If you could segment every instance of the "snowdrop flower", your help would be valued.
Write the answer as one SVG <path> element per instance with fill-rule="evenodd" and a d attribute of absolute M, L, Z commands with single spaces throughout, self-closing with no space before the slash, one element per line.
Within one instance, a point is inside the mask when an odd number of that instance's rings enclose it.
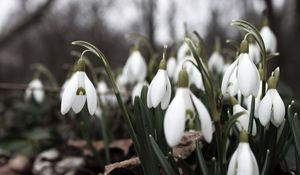
<path fill-rule="evenodd" d="M 255 108 L 254 117 L 258 118 L 258 111 L 262 96 L 262 81 L 260 81 L 259 91 L 257 97 L 255 97 Z M 245 103 L 243 104 L 248 107 L 247 108 L 249 111 L 251 108 L 251 102 L 252 96 L 248 96 L 250 97 L 245 98 L 243 103 Z M 268 85 L 266 83 L 265 89 L 268 89 Z"/>
<path fill-rule="evenodd" d="M 43 85 L 39 78 L 34 78 L 28 85 L 25 91 L 25 100 L 28 101 L 32 98 L 38 103 L 42 103 L 45 97 L 45 93 L 43 89 Z"/>
<path fill-rule="evenodd" d="M 145 61 L 143 57 L 140 52 L 136 49 L 134 50 L 133 50 L 126 63 L 123 69 L 122 76 L 124 76 L 123 79 L 126 83 L 134 83 L 139 81 L 143 81 L 145 79 L 147 72 L 147 66 Z"/>
<path fill-rule="evenodd" d="M 85 64 L 84 60 L 80 58 L 78 61 L 77 66 L 78 69 L 76 73 L 74 73 L 67 84 L 62 96 L 61 108 L 61 112 L 63 115 L 65 114 L 72 108 L 75 113 L 79 113 L 82 109 L 86 101 L 87 101 L 87 105 L 89 113 L 92 115 L 95 113 L 97 106 L 97 94 L 95 88 L 92 83 L 87 76 L 85 72 Z"/>
<path fill-rule="evenodd" d="M 259 175 L 259 171 L 258 167 L 257 162 L 253 153 L 251 150 L 251 149 L 248 142 L 248 134 L 243 129 L 240 134 L 240 142 L 237 149 L 236 150 L 233 154 L 229 163 L 227 174 L 228 175 Z"/>
<path fill-rule="evenodd" d="M 240 105 L 234 97 L 230 97 L 232 98 L 230 99 L 233 106 L 233 115 L 234 115 L 240 112 L 244 112 L 238 119 L 238 123 L 236 123 L 237 127 L 239 130 L 240 131 L 244 129 L 244 130 L 248 130 L 249 126 L 250 114 L 247 110 Z M 255 136 L 257 132 L 257 129 L 256 124 L 257 123 L 253 122 L 252 131 L 252 135 Z"/>
<path fill-rule="evenodd" d="M 230 66 L 226 71 L 223 77 L 221 89 L 222 90 L 222 94 L 224 95 L 228 94 L 229 89 L 228 89 L 232 84 L 230 83 L 233 75 L 234 77 L 235 75 L 238 87 L 238 88 L 241 92 L 243 96 L 247 97 L 251 95 L 255 96 L 256 97 L 258 93 L 259 87 L 260 78 L 259 73 L 255 65 L 250 59 L 248 52 L 248 42 L 244 39 L 241 43 L 240 52 L 241 52 L 239 56 Z"/>
<path fill-rule="evenodd" d="M 141 96 L 141 93 L 144 86 L 148 86 L 148 83 L 145 81 L 141 82 L 138 82 L 134 87 L 132 91 L 131 97 L 132 103 L 133 104 L 134 104 L 134 100 L 136 96 L 139 97 Z"/>
<path fill-rule="evenodd" d="M 154 107 L 154 108 L 161 104 L 161 107 L 163 110 L 167 108 L 171 98 L 171 86 L 166 69 L 166 64 L 165 55 L 163 55 L 163 58 L 160 63 L 158 72 L 157 73 L 151 82 L 149 86 L 148 92 L 147 95 L 147 104 L 148 108 Z"/>
<path fill-rule="evenodd" d="M 210 57 L 208 61 L 208 66 L 209 70 L 211 70 L 213 72 L 222 73 L 224 64 L 224 60 L 222 55 L 217 51 L 214 51 L 212 55 Z"/>
<path fill-rule="evenodd" d="M 186 70 L 182 69 L 179 76 L 178 86 L 179 86 L 177 90 L 174 98 L 171 102 L 165 114 L 164 123 L 164 131 L 166 140 L 169 146 L 172 147 L 178 145 L 184 133 L 185 127 L 185 122 L 187 117 L 191 115 L 194 117 L 198 114 L 200 120 L 201 126 L 201 130 L 204 137 L 207 142 L 211 142 L 212 139 L 213 129 L 211 118 L 209 113 L 203 103 L 194 95 L 192 93 L 188 87 L 189 82 L 188 78 L 188 74 Z"/>
<path fill-rule="evenodd" d="M 260 31 L 260 35 L 262 36 L 265 46 L 267 52 L 272 52 L 270 53 L 276 52 L 277 46 L 277 40 L 275 35 L 272 31 L 268 25 L 268 23 L 267 19 L 265 19 L 262 29 Z"/>
<path fill-rule="evenodd" d="M 257 45 L 253 36 L 251 35 L 247 36 L 249 37 L 249 54 L 250 58 L 254 63 L 255 64 L 259 63 L 261 59 L 260 50 L 259 46 Z"/>
<path fill-rule="evenodd" d="M 179 48 L 177 54 L 177 62 L 180 62 L 184 60 L 187 53 L 188 51 L 189 53 L 189 48 L 187 44 L 184 42 Z"/>
<path fill-rule="evenodd" d="M 173 79 L 174 79 L 175 74 L 176 70 L 177 63 L 175 58 L 174 57 L 170 57 L 167 62 L 167 72 L 169 77 Z"/>
<path fill-rule="evenodd" d="M 267 126 L 271 120 L 271 123 L 277 127 L 283 122 L 285 114 L 285 107 L 283 101 L 280 96 L 276 88 L 279 76 L 279 68 L 275 68 L 277 69 L 272 73 L 272 75 L 269 79 L 268 83 L 269 87 L 267 92 L 266 93 L 266 94 L 261 101 L 258 112 L 259 119 L 261 123 L 263 126 Z"/>

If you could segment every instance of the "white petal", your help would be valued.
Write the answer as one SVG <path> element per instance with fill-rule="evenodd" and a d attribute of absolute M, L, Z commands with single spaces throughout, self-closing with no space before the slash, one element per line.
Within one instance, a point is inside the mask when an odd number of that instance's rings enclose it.
<path fill-rule="evenodd" d="M 264 97 L 261 101 L 260 105 L 259 106 L 258 115 L 260 122 L 263 126 L 265 126 L 270 122 L 272 111 L 272 99 L 269 91 L 267 91 L 266 95 Z"/>
<path fill-rule="evenodd" d="M 171 98 L 171 90 L 172 90 L 170 81 L 168 77 L 167 78 L 167 88 L 165 94 L 162 99 L 161 102 L 161 107 L 163 110 L 167 108 Z"/>
<path fill-rule="evenodd" d="M 230 86 L 230 79 L 233 73 L 235 68 L 236 68 L 238 61 L 238 59 L 236 60 L 229 66 L 224 74 L 222 81 L 221 90 L 223 95 L 225 95 L 229 92 L 227 91 L 229 84 Z"/>
<path fill-rule="evenodd" d="M 260 55 L 260 50 L 257 44 L 255 43 L 250 43 L 249 46 L 249 56 L 252 61 L 256 64 L 260 61 L 261 57 L 260 59 L 261 56 Z"/>
<path fill-rule="evenodd" d="M 214 71 L 216 71 L 218 73 L 222 73 L 223 68 L 224 64 L 223 56 L 218 52 L 214 52 L 211 56 L 208 61 L 208 66 L 209 70 Z"/>
<path fill-rule="evenodd" d="M 263 39 L 265 46 L 266 50 L 269 52 L 276 52 L 277 46 L 277 40 L 275 34 L 271 31 L 270 27 L 266 26 L 265 26 L 261 29 L 260 33 Z"/>
<path fill-rule="evenodd" d="M 233 154 L 230 160 L 228 168 L 227 175 L 236 175 L 237 165 L 237 160 L 238 150 L 236 150 Z"/>
<path fill-rule="evenodd" d="M 174 78 L 176 69 L 177 64 L 176 66 L 176 59 L 172 57 L 168 59 L 167 64 L 167 69 L 168 75 L 170 78 Z"/>
<path fill-rule="evenodd" d="M 177 57 L 177 61 L 180 62 L 183 60 L 184 60 L 184 59 L 186 55 L 187 51 L 189 51 L 189 49 L 188 45 L 184 42 L 180 47 L 178 50 Z"/>
<path fill-rule="evenodd" d="M 78 79 L 77 81 L 78 72 L 77 72 L 73 74 L 73 75 L 70 79 L 63 93 L 62 97 L 61 108 L 61 112 L 63 115 L 67 113 L 70 109 L 74 101 L 76 94 L 76 92 L 78 88 Z"/>
<path fill-rule="evenodd" d="M 97 94 L 95 88 L 92 83 L 89 79 L 85 73 L 85 87 L 87 100 L 87 104 L 88 110 L 90 114 L 91 115 L 95 114 L 97 106 Z"/>
<path fill-rule="evenodd" d="M 177 91 L 175 96 L 171 103 L 170 104 L 165 114 L 164 123 L 164 131 L 166 140 L 169 146 L 172 147 L 178 145 L 184 133 L 185 126 L 186 108 L 183 98 L 184 97 L 182 91 Z"/>
<path fill-rule="evenodd" d="M 42 82 L 38 79 L 34 79 L 36 80 L 33 80 L 32 84 L 33 92 L 33 96 L 35 100 L 39 103 L 40 103 L 44 100 L 45 94 L 44 89 L 43 91 L 43 86 Z"/>
<path fill-rule="evenodd" d="M 86 95 L 76 95 L 74 99 L 74 101 L 72 105 L 72 109 L 76 114 L 80 112 L 84 106 L 86 99 Z"/>
<path fill-rule="evenodd" d="M 157 73 L 153 79 L 151 83 L 152 85 L 148 92 L 151 95 L 149 95 L 152 107 L 157 107 L 161 101 L 166 92 L 167 88 L 167 72 L 164 70 L 159 69 Z"/>
<path fill-rule="evenodd" d="M 250 147 L 248 143 L 240 143 L 238 147 L 238 151 L 237 160 L 236 160 L 238 164 L 237 167 L 237 174 L 240 175 L 248 175 L 246 174 L 252 175 L 256 173 L 258 169 L 257 165 L 258 164 L 253 162 L 252 152 Z M 255 160 L 254 160 L 255 162 L 257 161 Z"/>
<path fill-rule="evenodd" d="M 150 89 L 152 89 L 153 82 L 152 84 L 151 82 L 148 88 L 147 97 L 147 107 L 149 108 L 153 107 L 152 103 L 151 102 L 151 96 Z"/>
<path fill-rule="evenodd" d="M 62 86 L 60 94 L 60 98 L 62 99 L 62 96 L 65 89 L 69 81 L 69 79 L 67 79 Z"/>
<path fill-rule="evenodd" d="M 133 76 L 134 77 L 128 77 L 134 79 L 136 81 L 143 81 L 145 79 L 147 71 L 147 66 L 145 61 L 143 57 L 139 51 L 133 51 L 129 59 L 131 59 L 130 63 L 130 67 L 129 68 Z"/>
<path fill-rule="evenodd" d="M 193 84 L 199 89 L 200 89 L 204 90 L 204 86 L 201 73 L 200 72 L 194 65 L 191 65 L 191 67 L 189 71 L 189 83 L 190 85 Z M 191 64 L 190 62 L 189 64 Z"/>
<path fill-rule="evenodd" d="M 273 114 L 271 118 L 272 123 L 276 126 L 278 127 L 282 122 L 284 120 L 285 112 L 285 107 L 283 102 L 277 90 L 275 89 L 271 89 L 269 90 L 272 95 L 273 109 L 272 107 L 273 113 Z"/>
<path fill-rule="evenodd" d="M 198 114 L 200 120 L 201 126 L 201 132 L 202 132 L 205 139 L 208 143 L 210 143 L 212 139 L 213 130 L 211 118 L 209 113 L 204 105 L 196 96 L 192 94 L 191 96 Z"/>
<path fill-rule="evenodd" d="M 231 76 L 230 77 L 227 89 L 227 91 L 230 96 L 234 96 L 237 95 L 237 94 L 239 90 L 238 87 L 237 78 L 236 74 L 237 76 L 237 68 L 236 66 Z"/>
<path fill-rule="evenodd" d="M 239 61 L 238 65 L 237 74 L 238 86 L 242 94 L 246 97 L 247 97 L 250 95 L 252 95 L 256 97 L 258 93 L 260 80 L 259 74 L 257 69 L 253 62 L 250 59 L 248 54 L 243 53 L 238 57 Z"/>

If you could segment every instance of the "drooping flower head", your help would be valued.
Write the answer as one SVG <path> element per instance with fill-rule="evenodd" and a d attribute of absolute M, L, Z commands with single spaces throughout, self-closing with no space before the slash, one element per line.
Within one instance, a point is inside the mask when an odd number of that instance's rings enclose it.
<path fill-rule="evenodd" d="M 168 76 L 172 79 L 174 79 L 176 71 L 177 62 L 175 58 L 171 56 L 168 60 L 167 63 L 167 70 Z"/>
<path fill-rule="evenodd" d="M 192 93 L 188 87 L 189 83 L 189 77 L 187 71 L 184 69 L 182 69 L 179 74 L 178 87 L 174 98 L 171 102 L 165 114 L 164 123 L 164 131 L 166 140 L 169 146 L 172 147 L 176 146 L 180 141 L 184 133 L 185 128 L 185 124 L 187 117 L 192 118 L 198 116 L 201 122 L 201 130 L 204 137 L 207 142 L 211 142 L 213 130 L 211 118 L 209 113 L 203 103 Z"/>
<path fill-rule="evenodd" d="M 237 149 L 236 150 L 233 154 L 229 163 L 227 174 L 228 175 L 259 175 L 259 171 L 257 162 L 253 153 L 249 145 L 248 139 L 248 135 L 245 130 L 242 130 L 240 133 L 240 142 Z"/>
<path fill-rule="evenodd" d="M 63 115 L 65 114 L 72 108 L 75 113 L 79 113 L 82 109 L 86 101 L 87 101 L 87 105 L 90 115 L 92 115 L 95 113 L 97 105 L 97 94 L 94 86 L 90 80 L 89 79 L 85 72 L 85 63 L 84 59 L 80 58 L 78 61 L 77 66 L 77 71 L 73 74 L 65 88 L 65 89 L 62 96 L 61 108 L 61 112 Z"/>
<path fill-rule="evenodd" d="M 269 26 L 269 23 L 267 17 L 264 17 L 263 21 L 263 25 L 260 31 L 260 34 L 264 42 L 265 46 L 267 52 L 271 52 L 272 53 L 276 52 L 277 46 L 277 40 L 275 35 Z"/>
<path fill-rule="evenodd" d="M 280 96 L 276 88 L 279 78 L 279 68 L 276 68 L 274 72 L 272 74 L 268 81 L 268 90 L 265 95 L 261 101 L 258 112 L 259 119 L 261 123 L 263 126 L 267 126 L 271 120 L 271 123 L 277 127 L 283 122 L 285 114 L 285 107 L 283 101 Z"/>
<path fill-rule="evenodd" d="M 221 44 L 220 39 L 218 36 L 215 40 L 215 46 L 214 50 L 212 54 L 208 60 L 208 68 L 211 72 L 220 73 L 218 74 L 222 73 L 224 64 L 224 59 L 220 52 L 221 52 Z"/>
<path fill-rule="evenodd" d="M 31 99 L 35 100 L 38 103 L 42 103 L 45 97 L 45 93 L 43 87 L 43 85 L 40 79 L 39 78 L 39 73 L 36 73 L 35 77 L 28 85 L 25 91 L 25 100 L 28 101 Z"/>
<path fill-rule="evenodd" d="M 257 45 L 253 36 L 251 35 L 249 35 L 247 39 L 248 39 L 249 43 L 249 56 L 252 61 L 256 64 L 260 62 L 261 59 L 260 50 L 259 46 Z"/>
<path fill-rule="evenodd" d="M 241 43 L 240 50 L 240 54 L 236 60 L 232 63 L 226 71 L 223 77 L 221 91 L 222 89 L 222 94 L 225 95 L 229 93 L 230 87 L 232 85 L 231 81 L 235 81 L 234 77 L 235 79 L 236 77 L 237 85 L 238 89 L 240 90 L 243 96 L 247 97 L 251 95 L 256 97 L 258 94 L 260 79 L 259 73 L 255 65 L 251 60 L 248 53 L 248 44 L 247 40 L 243 40 Z M 231 87 L 234 88 L 236 87 Z"/>
<path fill-rule="evenodd" d="M 163 55 L 163 57 L 160 63 L 158 72 L 157 73 L 151 82 L 149 86 L 148 92 L 147 95 L 147 105 L 149 108 L 154 107 L 154 108 L 157 107 L 160 103 L 162 109 L 166 109 L 170 101 L 171 95 L 171 86 L 167 71 L 166 70 L 166 61 L 165 57 L 166 47 L 165 47 Z"/>
<path fill-rule="evenodd" d="M 130 83 L 135 83 L 140 81 L 144 81 L 146 77 L 147 73 L 147 65 L 145 61 L 145 60 L 141 54 L 138 49 L 138 45 L 135 45 L 135 46 L 128 59 L 123 69 L 122 76 L 124 77 L 122 77 L 125 84 Z"/>

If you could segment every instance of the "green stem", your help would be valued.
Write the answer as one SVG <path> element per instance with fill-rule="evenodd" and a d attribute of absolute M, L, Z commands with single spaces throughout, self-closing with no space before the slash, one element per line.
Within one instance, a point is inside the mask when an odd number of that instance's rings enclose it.
<path fill-rule="evenodd" d="M 225 167 L 222 162 L 222 147 L 221 142 L 222 142 L 221 138 L 222 140 L 221 125 L 219 121 L 217 122 L 215 122 L 215 126 L 216 142 L 217 148 L 218 160 L 220 168 L 220 171 L 221 175 L 225 175 Z"/>
<path fill-rule="evenodd" d="M 107 132 L 107 128 L 106 125 L 107 127 L 106 116 L 104 112 L 101 119 L 101 125 L 102 135 L 104 143 L 105 154 L 106 164 L 110 164 L 111 162 L 109 147 L 109 140 Z"/>
<path fill-rule="evenodd" d="M 135 148 L 138 154 L 140 153 L 140 145 L 138 141 L 137 137 L 132 124 L 130 118 L 129 114 L 124 104 L 118 88 L 116 84 L 116 82 L 111 69 L 108 63 L 107 59 L 103 53 L 97 48 L 93 45 L 84 41 L 75 41 L 71 43 L 73 44 L 82 46 L 88 49 L 97 56 L 104 67 L 105 70 L 109 79 L 114 93 L 117 99 L 117 101 L 120 107 L 126 124 L 129 130 L 129 133 L 134 143 Z"/>
<path fill-rule="evenodd" d="M 253 124 L 254 115 L 255 111 L 255 97 L 253 96 L 252 95 L 251 102 L 250 117 L 249 119 L 248 132 L 250 135 L 252 134 Z"/>

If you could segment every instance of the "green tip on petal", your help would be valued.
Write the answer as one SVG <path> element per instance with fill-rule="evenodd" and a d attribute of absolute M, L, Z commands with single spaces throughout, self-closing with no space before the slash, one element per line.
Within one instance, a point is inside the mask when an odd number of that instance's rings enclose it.
<path fill-rule="evenodd" d="M 240 53 L 248 53 L 249 49 L 249 45 L 247 40 L 246 39 L 242 40 L 242 41 L 240 45 Z"/>
<path fill-rule="evenodd" d="M 79 87 L 76 92 L 76 95 L 85 95 L 86 93 L 85 88 L 81 87 Z"/>
<path fill-rule="evenodd" d="M 184 87 L 184 88 L 188 87 L 189 81 L 188 73 L 187 73 L 186 69 L 183 68 L 179 73 L 178 84 L 179 87 Z"/>
<path fill-rule="evenodd" d="M 238 102 L 236 98 L 232 96 L 230 98 L 230 102 L 233 106 L 237 104 L 238 104 Z"/>
<path fill-rule="evenodd" d="M 80 58 L 77 63 L 77 71 L 81 71 L 85 72 L 85 60 L 82 58 Z"/>
<path fill-rule="evenodd" d="M 243 129 L 240 133 L 240 142 L 248 143 L 249 139 L 248 137 L 248 133 Z"/>

